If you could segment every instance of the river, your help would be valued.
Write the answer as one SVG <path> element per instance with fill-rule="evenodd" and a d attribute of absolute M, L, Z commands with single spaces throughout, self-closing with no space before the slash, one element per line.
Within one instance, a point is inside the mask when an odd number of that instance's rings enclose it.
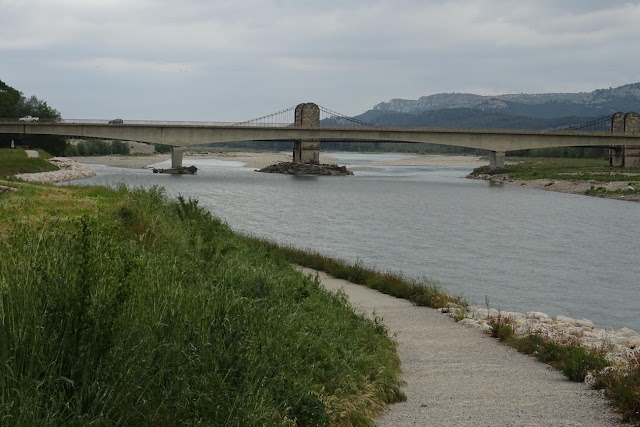
<path fill-rule="evenodd" d="M 302 177 L 259 173 L 238 163 L 207 159 L 189 160 L 184 162 L 199 167 L 198 174 L 181 176 L 152 173 L 148 170 L 123 169 L 104 166 L 91 166 L 98 176 L 73 182 L 77 184 L 126 184 L 132 186 L 163 185 L 169 195 L 194 197 L 235 230 L 367 265 L 380 270 L 389 270 L 417 278 L 427 278 L 436 282 L 449 293 L 462 296 L 474 304 L 509 311 L 541 311 L 548 314 L 590 319 L 598 326 L 618 328 L 625 326 L 640 332 L 640 204 L 465 179 L 471 168 L 388 166 L 358 171 L 351 177 Z M 408 156 L 377 154 L 342 154 L 334 154 L 339 163 L 354 167 L 372 167 L 377 161 Z"/>

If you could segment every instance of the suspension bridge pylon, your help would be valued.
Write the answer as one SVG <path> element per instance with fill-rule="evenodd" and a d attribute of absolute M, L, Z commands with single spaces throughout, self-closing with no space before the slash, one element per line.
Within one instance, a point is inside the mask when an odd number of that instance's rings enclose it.
<path fill-rule="evenodd" d="M 611 146 L 610 151 L 609 164 L 613 167 L 617 167 L 636 168 L 640 167 L 640 146 L 634 145 L 628 145 L 624 146 Z M 618 112 L 611 117 L 611 134 L 636 134 L 640 133 L 640 114 L 633 112 L 624 113 Z"/>
<path fill-rule="evenodd" d="M 320 139 L 301 139 L 294 141 L 293 156 L 293 162 L 302 163 L 319 164 Z M 320 109 L 316 103 L 302 103 L 296 106 L 295 111 L 294 127 L 318 128 L 320 124 Z"/>

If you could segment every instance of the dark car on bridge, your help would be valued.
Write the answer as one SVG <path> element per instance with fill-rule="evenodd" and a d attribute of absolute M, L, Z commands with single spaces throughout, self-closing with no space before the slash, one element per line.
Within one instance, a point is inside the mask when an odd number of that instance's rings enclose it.
<path fill-rule="evenodd" d="M 123 120 L 121 119 L 114 119 L 107 122 L 110 124 L 123 124 Z"/>

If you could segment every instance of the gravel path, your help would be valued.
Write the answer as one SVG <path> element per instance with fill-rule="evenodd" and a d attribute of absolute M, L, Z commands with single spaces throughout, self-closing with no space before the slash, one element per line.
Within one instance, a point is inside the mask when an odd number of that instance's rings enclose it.
<path fill-rule="evenodd" d="M 413 306 L 410 302 L 382 294 L 376 291 L 319 273 L 323 285 L 330 290 L 344 289 L 354 307 L 362 312 L 382 317 L 389 331 L 398 342 L 398 351 L 403 367 L 403 377 L 407 384 L 404 388 L 408 401 L 390 406 L 378 420 L 378 426 L 489 426 L 493 427 L 508 426 L 618 426 L 622 424 L 599 393 L 581 384 L 568 381 L 563 375 L 530 357 L 522 354 L 475 330 L 457 324 L 450 318 L 433 309 Z M 307 273 L 315 274 L 313 270 L 303 269 Z"/>

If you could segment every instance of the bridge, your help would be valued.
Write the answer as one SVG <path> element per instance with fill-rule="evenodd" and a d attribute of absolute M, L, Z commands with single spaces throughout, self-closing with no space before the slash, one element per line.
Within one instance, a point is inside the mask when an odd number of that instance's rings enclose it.
<path fill-rule="evenodd" d="M 610 165 L 615 166 L 640 167 L 640 116 L 636 113 L 617 113 L 568 129 L 543 131 L 426 129 L 381 127 L 348 117 L 312 103 L 305 103 L 249 121 L 235 123 L 126 121 L 122 123 L 112 124 L 105 121 L 67 120 L 60 122 L 35 122 L 27 123 L 10 121 L 0 122 L 0 134 L 40 134 L 125 140 L 172 146 L 172 167 L 181 166 L 184 147 L 221 142 L 229 143 L 251 141 L 286 140 L 294 142 L 293 161 L 319 163 L 320 141 L 359 141 L 384 142 L 428 143 L 486 150 L 490 155 L 490 167 L 504 167 L 505 152 L 527 149 L 576 146 L 587 147 L 610 147 Z"/>

